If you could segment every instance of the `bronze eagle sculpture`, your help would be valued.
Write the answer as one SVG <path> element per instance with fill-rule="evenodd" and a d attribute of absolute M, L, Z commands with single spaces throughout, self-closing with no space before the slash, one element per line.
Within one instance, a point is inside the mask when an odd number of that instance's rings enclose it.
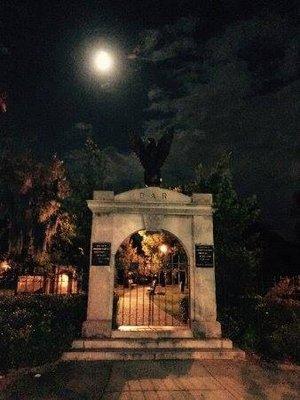
<path fill-rule="evenodd" d="M 153 186 L 160 186 L 162 181 L 161 176 L 161 172 L 160 170 L 167 157 L 169 154 L 174 134 L 173 132 L 168 132 L 170 133 L 165 134 L 157 141 L 153 138 L 149 138 L 144 140 L 136 134 L 132 134 L 130 138 L 131 146 L 132 149 L 139 159 L 140 162 L 144 169 L 144 178 L 146 187 Z"/>

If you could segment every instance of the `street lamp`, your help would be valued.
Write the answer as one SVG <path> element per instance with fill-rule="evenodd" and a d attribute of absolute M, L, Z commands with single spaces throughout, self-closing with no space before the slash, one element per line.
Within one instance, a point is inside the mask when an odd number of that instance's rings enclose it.
<path fill-rule="evenodd" d="M 169 249 L 167 245 L 165 244 L 163 244 L 159 246 L 159 250 L 166 255 L 168 253 Z"/>

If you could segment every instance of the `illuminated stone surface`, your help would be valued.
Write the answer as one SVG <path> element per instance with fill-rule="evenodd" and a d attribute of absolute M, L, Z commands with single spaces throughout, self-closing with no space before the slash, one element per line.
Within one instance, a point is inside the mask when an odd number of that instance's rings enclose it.
<path fill-rule="evenodd" d="M 88 337 L 111 337 L 112 306 L 114 279 L 114 261 L 116 252 L 123 241 L 134 233 L 140 230 L 165 230 L 176 236 L 183 246 L 187 254 L 189 262 L 191 327 L 195 334 L 200 334 L 208 338 L 221 338 L 221 329 L 216 317 L 215 274 L 214 268 L 196 268 L 194 252 L 195 244 L 213 245 L 213 221 L 212 198 L 211 194 L 194 194 L 190 197 L 178 192 L 156 187 L 137 189 L 115 195 L 110 191 L 94 191 L 94 199 L 88 201 L 88 205 L 93 214 L 91 242 L 110 242 L 112 251 L 110 265 L 104 266 L 91 265 L 90 270 L 87 319 L 83 327 L 83 336 Z"/>

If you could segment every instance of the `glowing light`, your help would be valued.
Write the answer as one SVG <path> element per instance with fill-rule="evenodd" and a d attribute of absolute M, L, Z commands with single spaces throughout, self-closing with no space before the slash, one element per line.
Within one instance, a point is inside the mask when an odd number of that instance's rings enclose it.
<path fill-rule="evenodd" d="M 162 253 L 167 254 L 169 249 L 167 245 L 165 244 L 163 244 L 159 246 L 159 249 Z"/>
<path fill-rule="evenodd" d="M 58 293 L 63 294 L 67 293 L 68 291 L 69 280 L 69 276 L 66 274 L 64 273 L 59 275 L 58 284 Z"/>
<path fill-rule="evenodd" d="M 6 271 L 11 268 L 11 267 L 5 259 L 4 261 L 0 262 L 0 270 Z"/>
<path fill-rule="evenodd" d="M 108 52 L 101 50 L 96 53 L 94 60 L 95 66 L 99 71 L 104 72 L 109 72 L 112 68 L 114 63 L 112 57 Z"/>

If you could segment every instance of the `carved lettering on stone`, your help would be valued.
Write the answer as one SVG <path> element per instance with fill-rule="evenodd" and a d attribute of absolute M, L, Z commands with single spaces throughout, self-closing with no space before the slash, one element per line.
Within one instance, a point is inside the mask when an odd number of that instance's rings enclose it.
<path fill-rule="evenodd" d="M 140 192 L 139 195 L 139 199 L 142 200 L 156 200 L 158 201 L 163 200 L 167 200 L 167 194 L 166 192 L 160 193 L 158 194 L 154 192 L 148 193 Z"/>

